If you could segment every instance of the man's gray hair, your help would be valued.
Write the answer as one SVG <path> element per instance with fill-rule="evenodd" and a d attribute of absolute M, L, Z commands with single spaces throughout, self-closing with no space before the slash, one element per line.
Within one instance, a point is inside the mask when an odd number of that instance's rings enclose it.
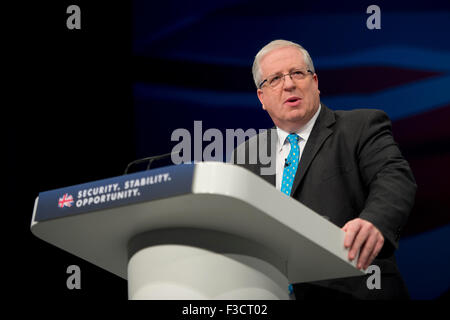
<path fill-rule="evenodd" d="M 308 69 L 315 73 L 314 65 L 308 51 L 298 44 L 290 41 L 279 39 L 281 40 L 276 40 L 272 41 L 266 45 L 259 51 L 255 57 L 252 68 L 253 78 L 256 86 L 258 89 L 260 84 L 262 80 L 262 74 L 260 66 L 260 60 L 268 53 L 276 49 L 287 47 L 293 47 L 298 49 L 302 52 L 304 59 L 305 64 L 307 65 Z"/>

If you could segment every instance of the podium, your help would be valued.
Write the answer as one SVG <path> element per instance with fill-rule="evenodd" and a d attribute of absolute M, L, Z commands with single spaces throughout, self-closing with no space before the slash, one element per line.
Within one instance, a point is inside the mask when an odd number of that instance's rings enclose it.
<path fill-rule="evenodd" d="M 343 247 L 345 233 L 337 226 L 292 198 L 286 196 L 264 180 L 245 169 L 231 164 L 216 162 L 205 162 L 159 168 L 40 193 L 35 202 L 30 231 L 37 237 L 121 277 L 128 280 L 128 295 L 130 299 L 289 299 L 288 284 L 364 275 L 365 273 L 355 267 L 356 261 L 348 262 L 348 250 Z"/>

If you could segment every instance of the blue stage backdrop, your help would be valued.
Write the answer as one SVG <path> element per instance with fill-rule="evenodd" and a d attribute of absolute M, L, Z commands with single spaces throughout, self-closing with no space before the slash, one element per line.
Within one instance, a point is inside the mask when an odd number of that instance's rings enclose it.
<path fill-rule="evenodd" d="M 202 121 L 203 132 L 209 128 L 230 129 L 267 128 L 272 126 L 271 120 L 259 104 L 251 73 L 251 67 L 254 56 L 263 45 L 274 39 L 284 39 L 298 42 L 310 52 L 318 75 L 322 102 L 333 109 L 374 108 L 385 110 L 392 120 L 394 135 L 404 155 L 410 163 L 418 184 L 416 203 L 402 237 L 397 255 L 399 265 L 413 299 L 433 299 L 449 294 L 450 276 L 450 207 L 449 203 L 450 193 L 450 43 L 448 39 L 450 28 L 450 10 L 448 1 L 429 1 L 417 3 L 409 1 L 361 1 L 357 2 L 285 1 L 280 6 L 272 1 L 176 1 L 166 0 L 157 4 L 143 0 L 135 0 L 133 6 L 133 59 L 132 68 L 137 157 L 169 152 L 176 143 L 171 141 L 171 133 L 178 128 L 184 128 L 193 133 L 194 121 Z M 381 29 L 368 29 L 366 22 L 370 15 L 366 11 L 371 4 L 377 4 L 381 11 Z"/>

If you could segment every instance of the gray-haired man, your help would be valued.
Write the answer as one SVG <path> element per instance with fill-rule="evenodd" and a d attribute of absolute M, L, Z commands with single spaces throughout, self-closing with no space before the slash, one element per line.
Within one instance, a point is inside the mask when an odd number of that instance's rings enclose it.
<path fill-rule="evenodd" d="M 333 111 L 321 103 L 318 78 L 308 52 L 298 44 L 283 40 L 275 40 L 263 47 L 256 56 L 253 66 L 253 74 L 259 100 L 275 124 L 274 130 L 269 130 L 266 136 L 258 135 L 238 147 L 234 155 L 234 162 L 260 175 L 283 192 L 296 199 L 342 228 L 347 233 L 343 244 L 350 249 L 348 257 L 351 261 L 359 254 L 357 267 L 366 269 L 372 263 L 381 269 L 381 289 L 370 290 L 367 286 L 365 277 L 356 277 L 323 281 L 306 284 L 293 284 L 296 298 L 403 299 L 408 297 L 408 293 L 396 265 L 394 251 L 397 247 L 401 230 L 404 226 L 414 202 L 416 186 L 411 170 L 392 137 L 390 120 L 383 111 L 364 109 L 348 111 Z M 245 155 L 244 159 L 249 159 L 250 145 L 259 139 L 273 140 L 276 145 L 270 156 L 276 162 L 274 174 L 261 174 L 264 163 L 254 164 L 238 161 L 238 154 Z M 298 150 L 297 154 L 291 150 Z"/>

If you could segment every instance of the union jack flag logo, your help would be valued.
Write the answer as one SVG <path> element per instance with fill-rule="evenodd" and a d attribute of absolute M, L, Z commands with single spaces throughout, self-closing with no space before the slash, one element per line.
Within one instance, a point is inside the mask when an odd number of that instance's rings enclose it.
<path fill-rule="evenodd" d="M 67 193 L 62 196 L 64 197 L 59 198 L 58 205 L 61 208 L 65 207 L 63 206 L 71 207 L 74 201 L 72 195 L 68 195 Z"/>

